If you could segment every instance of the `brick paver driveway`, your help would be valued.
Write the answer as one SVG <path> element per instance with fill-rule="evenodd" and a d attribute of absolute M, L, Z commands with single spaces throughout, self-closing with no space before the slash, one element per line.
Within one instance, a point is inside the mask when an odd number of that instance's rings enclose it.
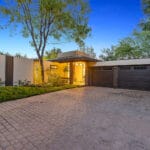
<path fill-rule="evenodd" d="M 83 88 L 71 89 L 29 98 L 0 104 L 0 149 L 17 150 L 56 150 L 150 150 L 150 92 L 115 89 L 94 87 L 85 87 Z"/>

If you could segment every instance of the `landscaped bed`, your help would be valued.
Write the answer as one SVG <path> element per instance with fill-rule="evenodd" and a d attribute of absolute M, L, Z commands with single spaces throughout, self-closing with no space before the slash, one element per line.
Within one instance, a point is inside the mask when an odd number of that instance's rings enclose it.
<path fill-rule="evenodd" d="M 12 87 L 0 87 L 0 102 L 8 101 L 12 100 L 19 99 L 32 96 L 37 95 L 38 95 L 46 93 L 53 92 L 61 90 L 73 88 L 78 87 L 74 85 L 65 85 L 63 86 L 58 86 L 54 87 L 50 86 L 28 86 Z"/>

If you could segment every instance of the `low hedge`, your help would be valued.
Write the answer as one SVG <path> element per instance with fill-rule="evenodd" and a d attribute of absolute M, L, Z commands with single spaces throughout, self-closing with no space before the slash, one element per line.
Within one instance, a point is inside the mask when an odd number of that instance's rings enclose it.
<path fill-rule="evenodd" d="M 6 87 L 0 87 L 0 102 L 8 101 L 13 100 L 24 98 L 36 95 L 38 95 L 46 93 L 53 92 L 61 90 L 73 88 L 78 87 L 74 85 L 65 85 L 63 86 L 54 87 L 48 86 L 24 86 L 14 87 L 10 86 Z"/>

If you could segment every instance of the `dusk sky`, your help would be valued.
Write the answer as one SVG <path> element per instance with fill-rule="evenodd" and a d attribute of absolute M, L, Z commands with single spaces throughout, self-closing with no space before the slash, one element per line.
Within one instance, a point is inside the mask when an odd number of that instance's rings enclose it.
<path fill-rule="evenodd" d="M 86 46 L 93 46 L 98 57 L 100 55 L 101 49 L 109 47 L 116 44 L 121 39 L 132 34 L 133 29 L 135 29 L 140 21 L 143 17 L 141 2 L 140 0 L 90 0 L 91 9 L 92 11 L 90 15 L 90 20 L 89 24 L 92 29 L 92 36 L 87 39 L 86 42 Z M 30 46 L 29 41 L 29 39 L 24 39 L 21 35 L 20 33 L 15 34 L 12 36 L 10 36 L 10 29 L 6 30 L 0 31 L 0 51 L 7 52 L 11 54 L 20 53 L 24 55 L 25 53 L 29 57 L 35 58 L 36 56 L 35 51 L 34 53 L 34 48 Z M 46 49 L 49 50 L 53 48 L 53 47 L 60 48 L 64 51 L 76 50 L 78 48 L 77 44 L 68 42 L 66 41 L 59 41 L 56 45 L 55 41 L 49 41 L 50 43 L 47 47 Z M 1 3 L 2 0 L 0 0 Z"/>

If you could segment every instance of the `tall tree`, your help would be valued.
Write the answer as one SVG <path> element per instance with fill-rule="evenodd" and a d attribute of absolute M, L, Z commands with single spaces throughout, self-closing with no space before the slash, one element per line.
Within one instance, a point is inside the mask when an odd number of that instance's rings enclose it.
<path fill-rule="evenodd" d="M 84 43 L 83 41 L 87 36 L 90 31 L 90 29 L 88 26 L 88 20 L 89 6 L 87 0 L 13 0 L 15 1 L 9 0 L 3 0 L 4 3 L 3 6 L 0 6 L 0 12 L 9 20 L 6 20 L 10 23 L 16 24 L 22 29 L 22 33 L 24 37 L 30 37 L 31 41 L 31 44 L 34 48 L 38 57 L 40 63 L 42 80 L 44 83 L 44 72 L 43 57 L 48 40 L 53 38 L 56 39 L 65 38 L 74 40 L 76 42 L 81 45 Z"/>
<path fill-rule="evenodd" d="M 52 59 L 57 58 L 58 54 L 62 53 L 61 49 L 57 48 L 53 48 L 52 50 L 48 51 L 45 52 L 44 60 L 45 59 Z"/>

